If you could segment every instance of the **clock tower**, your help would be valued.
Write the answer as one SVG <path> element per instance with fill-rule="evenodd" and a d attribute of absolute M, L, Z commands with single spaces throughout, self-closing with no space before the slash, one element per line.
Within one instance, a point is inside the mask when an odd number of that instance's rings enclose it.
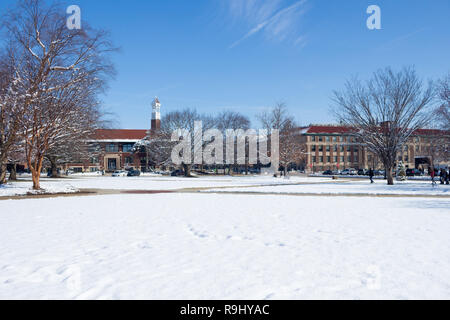
<path fill-rule="evenodd" d="M 151 131 L 158 131 L 161 127 L 161 114 L 160 112 L 161 104 L 158 98 L 156 96 L 152 103 L 152 114 L 151 127 Z"/>

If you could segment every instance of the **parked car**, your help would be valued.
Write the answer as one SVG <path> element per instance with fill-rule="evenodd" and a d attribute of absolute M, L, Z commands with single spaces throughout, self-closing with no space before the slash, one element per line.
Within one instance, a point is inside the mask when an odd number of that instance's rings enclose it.
<path fill-rule="evenodd" d="M 357 175 L 362 176 L 368 175 L 368 170 L 363 169 L 359 169 L 357 173 Z"/>
<path fill-rule="evenodd" d="M 351 168 L 347 169 L 346 169 L 341 172 L 341 175 L 356 175 L 357 173 L 357 171 L 355 169 Z"/>
<path fill-rule="evenodd" d="M 171 172 L 171 176 L 174 177 L 180 176 L 184 176 L 184 172 L 181 170 L 175 170 Z"/>
<path fill-rule="evenodd" d="M 416 169 L 407 169 L 406 171 L 406 175 L 409 177 L 417 176 L 421 176 L 422 174 L 422 172 L 420 170 Z"/>
<path fill-rule="evenodd" d="M 329 170 L 327 170 L 323 172 L 323 175 L 333 175 L 333 171 Z"/>
<path fill-rule="evenodd" d="M 123 170 L 117 170 L 112 173 L 112 177 L 123 177 L 127 176 L 127 172 Z"/>
<path fill-rule="evenodd" d="M 261 174 L 261 169 L 255 168 L 251 168 L 250 170 L 249 168 L 249 173 L 254 174 Z"/>
<path fill-rule="evenodd" d="M 384 170 L 383 170 L 374 170 L 374 176 L 383 176 L 384 178 L 385 172 Z"/>
<path fill-rule="evenodd" d="M 140 174 L 142 173 L 138 170 L 129 170 L 127 176 L 130 177 L 134 177 L 142 175 Z"/>

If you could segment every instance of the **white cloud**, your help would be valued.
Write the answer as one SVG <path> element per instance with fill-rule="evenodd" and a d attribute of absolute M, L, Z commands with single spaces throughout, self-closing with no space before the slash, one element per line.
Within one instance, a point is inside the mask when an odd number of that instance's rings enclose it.
<path fill-rule="evenodd" d="M 286 41 L 291 40 L 294 44 L 298 44 L 298 40 L 302 37 L 299 34 L 299 26 L 300 18 L 306 11 L 305 6 L 306 0 L 297 1 L 289 5 L 285 5 L 285 1 L 281 0 L 227 0 L 231 16 L 236 20 L 243 20 L 248 24 L 253 26 L 245 35 L 231 45 L 230 48 L 234 48 L 248 38 L 258 33 L 262 33 L 267 38 L 271 40 L 282 41 Z"/>

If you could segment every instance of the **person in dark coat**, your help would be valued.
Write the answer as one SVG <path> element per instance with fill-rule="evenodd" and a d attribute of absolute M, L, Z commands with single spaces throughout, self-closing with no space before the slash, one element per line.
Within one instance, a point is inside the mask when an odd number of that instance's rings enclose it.
<path fill-rule="evenodd" d="M 442 168 L 441 167 L 440 174 L 440 183 L 441 185 L 445 184 L 446 174 L 446 170 L 445 170 Z"/>
<path fill-rule="evenodd" d="M 372 168 L 370 168 L 369 173 L 370 181 L 373 185 L 374 181 L 373 179 L 374 177 L 374 172 Z"/>

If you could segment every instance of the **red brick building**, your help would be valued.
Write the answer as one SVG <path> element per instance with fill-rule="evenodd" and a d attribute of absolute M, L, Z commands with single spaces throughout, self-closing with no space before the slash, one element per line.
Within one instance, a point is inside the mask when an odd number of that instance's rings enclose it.
<path fill-rule="evenodd" d="M 354 129 L 348 127 L 331 125 L 312 125 L 303 129 L 303 140 L 306 145 L 306 154 L 305 163 L 306 171 L 311 172 L 318 172 L 326 170 L 363 169 L 373 168 L 376 169 L 383 169 L 383 165 L 375 155 L 366 148 L 353 134 Z M 427 169 L 431 162 L 434 161 L 445 166 L 449 165 L 448 153 L 441 159 L 433 159 L 433 144 L 437 137 L 443 136 L 445 132 L 438 130 L 422 129 L 416 131 L 402 148 L 402 150 L 398 155 L 398 161 L 402 161 L 407 168 L 420 168 Z"/>
<path fill-rule="evenodd" d="M 118 170 L 137 169 L 142 171 L 146 171 L 148 163 L 148 156 L 144 150 L 132 152 L 134 145 L 141 140 L 152 134 L 152 132 L 159 130 L 161 125 L 160 109 L 161 105 L 157 97 L 152 104 L 152 116 L 150 130 L 106 129 L 102 129 L 96 130 L 95 134 L 88 140 L 90 148 L 94 148 L 91 153 L 95 155 L 88 159 L 79 160 L 79 163 L 71 163 L 64 166 L 64 170 L 70 169 L 76 172 L 92 172 L 99 171 L 112 172 Z"/>

